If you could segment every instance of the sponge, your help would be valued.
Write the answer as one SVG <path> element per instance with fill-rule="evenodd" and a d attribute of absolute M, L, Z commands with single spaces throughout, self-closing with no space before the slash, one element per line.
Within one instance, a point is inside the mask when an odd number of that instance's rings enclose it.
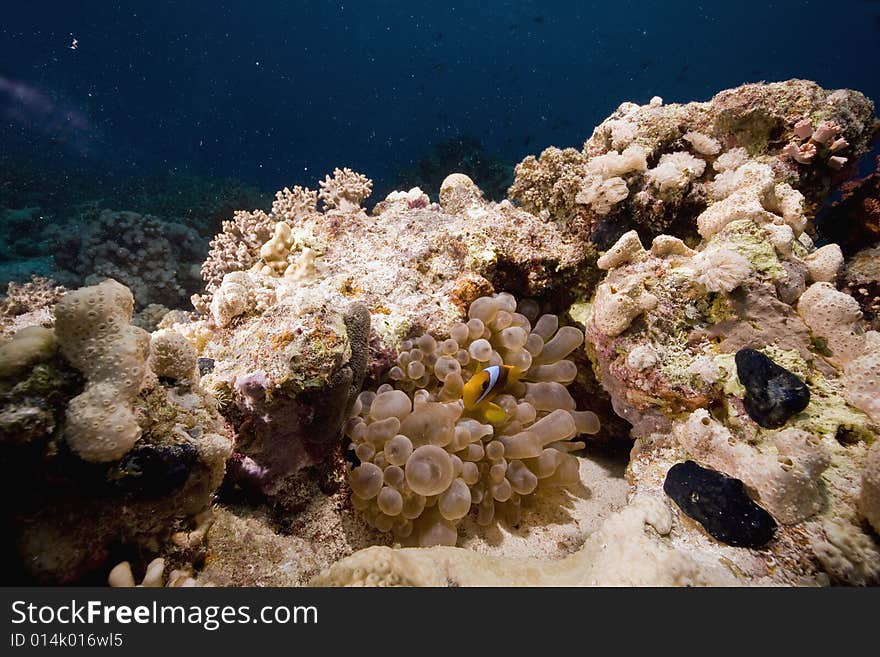
<path fill-rule="evenodd" d="M 84 392 L 70 401 L 67 411 L 66 439 L 71 450 L 86 461 L 103 462 L 119 459 L 131 449 L 141 434 L 133 409 L 133 402 L 143 383 L 151 336 L 143 329 L 130 325 L 134 302 L 131 290 L 111 278 L 97 285 L 81 288 L 66 295 L 56 306 L 55 331 L 62 355 L 89 379 Z"/>

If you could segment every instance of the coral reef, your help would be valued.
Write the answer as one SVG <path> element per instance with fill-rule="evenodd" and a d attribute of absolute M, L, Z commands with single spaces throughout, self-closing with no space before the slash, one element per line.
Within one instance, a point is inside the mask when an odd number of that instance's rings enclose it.
<path fill-rule="evenodd" d="M 372 193 L 372 181 L 362 174 L 357 173 L 346 167 L 341 170 L 337 168 L 333 173 L 333 177 L 327 175 L 324 180 L 319 182 L 321 189 L 318 195 L 322 202 L 325 210 L 337 210 L 343 213 L 359 210 L 363 201 Z"/>
<path fill-rule="evenodd" d="M 200 271 L 208 292 L 213 292 L 220 284 L 225 274 L 249 268 L 257 261 L 260 246 L 269 239 L 275 224 L 264 211 L 256 210 L 252 212 L 237 211 L 232 219 L 222 223 L 222 231 L 211 242 L 208 257 L 203 264 Z"/>
<path fill-rule="evenodd" d="M 872 103 L 859 93 L 847 90 L 827 91 L 803 79 L 776 83 L 747 85 L 719 93 L 708 102 L 665 105 L 658 101 L 641 106 L 626 102 L 596 128 L 581 150 L 548 148 L 537 158 L 530 156 L 516 166 L 516 176 L 508 195 L 525 209 L 546 219 L 584 227 L 588 239 L 600 249 L 608 249 L 626 230 L 635 229 L 646 239 L 667 232 L 681 238 L 694 237 L 694 218 L 711 204 L 713 199 L 706 184 L 714 175 L 735 170 L 748 158 L 770 168 L 775 183 L 787 183 L 805 195 L 808 208 L 815 212 L 829 192 L 828 176 L 842 183 L 855 160 L 867 151 L 876 129 Z M 832 168 L 802 165 L 790 157 L 787 141 L 804 138 L 821 144 Z M 804 137 L 804 117 L 810 117 L 819 126 Z M 845 150 L 847 159 L 836 154 Z"/>
<path fill-rule="evenodd" d="M 372 526 L 423 546 L 457 544 L 456 524 L 475 507 L 478 524 L 488 525 L 498 516 L 515 526 L 519 521 L 521 501 L 542 486 L 575 484 L 578 480 L 578 464 L 572 453 L 585 445 L 571 440 L 579 434 L 598 432 L 598 419 L 591 411 L 575 411 L 575 402 L 564 386 L 576 377 L 576 365 L 565 357 L 582 344 L 582 332 L 572 327 L 559 328 L 557 316 L 530 317 L 518 312 L 513 296 L 502 294 L 475 299 L 468 310 L 468 322 L 452 325 L 447 339 L 439 342 L 429 334 L 403 343 L 397 363 L 388 374 L 395 383 L 360 395 L 346 430 L 360 464 L 351 473 L 352 502 Z M 478 402 L 469 382 L 494 368 L 500 378 L 493 393 L 487 377 Z"/>
<path fill-rule="evenodd" d="M 200 286 L 198 267 L 204 253 L 203 240 L 193 229 L 183 224 L 133 212 L 119 212 L 104 210 L 94 217 L 85 217 L 82 225 L 75 230 L 60 230 L 54 262 L 61 271 L 57 274 L 61 280 L 76 285 L 90 285 L 112 277 L 131 289 L 138 308 L 153 304 L 162 304 L 171 308 L 180 308 L 187 304 L 189 298 Z"/>
<path fill-rule="evenodd" d="M 518 165 L 509 200 L 496 202 L 465 173 L 446 171 L 435 201 L 418 186 L 389 193 L 367 212 L 373 181 L 349 169 L 336 169 L 312 190 L 297 186 L 279 191 L 271 208 L 236 212 L 220 229 L 201 268 L 194 264 L 199 246 L 188 225 L 130 213 L 90 213 L 83 235 L 68 234 L 56 255 L 74 283 L 96 283 L 70 292 L 43 278 L 10 287 L 0 315 L 0 471 L 8 569 L 18 568 L 32 583 L 78 582 L 107 575 L 114 585 L 280 584 L 353 585 L 863 585 L 880 583 L 877 435 L 880 430 L 880 278 L 871 230 L 876 175 L 855 183 L 831 210 L 843 243 L 827 242 L 827 225 L 813 226 L 818 209 L 854 170 L 878 131 L 872 103 L 856 91 L 827 91 L 809 81 L 793 80 L 725 90 L 707 102 L 679 105 L 623 103 L 578 150 L 550 148 Z M 180 300 L 191 294 L 196 313 L 182 311 Z"/>
<path fill-rule="evenodd" d="M 208 507 L 223 477 L 232 442 L 212 396 L 198 386 L 195 351 L 177 335 L 157 334 L 151 342 L 150 334 L 129 324 L 134 303 L 132 293 L 117 281 L 108 280 L 98 285 L 66 293 L 56 306 L 54 328 L 26 327 L 1 348 L 16 352 L 14 370 L 6 365 L 0 381 L 0 477 L 7 500 L 2 519 L 9 532 L 4 538 L 24 573 L 40 583 L 74 582 L 99 569 L 118 547 L 154 553 L 164 548 L 176 528 L 184 528 Z"/>
<path fill-rule="evenodd" d="M 202 383 L 232 403 L 225 412 L 239 435 L 229 476 L 236 482 L 274 496 L 291 487 L 284 480 L 306 468 L 336 467 L 326 455 L 327 444 L 341 435 L 341 425 L 353 400 L 345 370 L 384 373 L 403 341 L 429 330 L 444 332 L 460 319 L 473 300 L 497 287 L 545 300 L 590 284 L 595 253 L 562 236 L 557 228 L 505 203 L 489 203 L 470 179 L 460 173 L 448 177 L 441 189 L 441 205 L 434 204 L 418 190 L 391 194 L 368 215 L 357 205 L 369 187 L 360 175 L 340 173 L 322 188 L 322 200 L 348 198 L 323 214 L 313 211 L 314 193 L 296 192 L 308 201 L 286 216 L 279 205 L 236 237 L 225 227 L 222 246 L 209 255 L 210 271 L 222 276 L 209 299 L 199 299 L 205 319 L 162 324 L 184 335 L 213 366 Z M 369 333 L 354 340 L 347 318 L 356 316 Z M 369 312 L 352 311 L 360 304 Z"/>
<path fill-rule="evenodd" d="M 286 187 L 276 193 L 276 198 L 268 215 L 261 210 L 235 212 L 233 219 L 222 222 L 222 231 L 211 241 L 209 254 L 200 270 L 208 295 L 194 296 L 192 301 L 198 310 L 205 312 L 211 300 L 211 295 L 221 284 L 225 275 L 232 272 L 249 269 L 260 260 L 262 248 L 279 228 L 279 224 L 293 225 L 316 211 L 318 193 L 296 185 L 293 190 Z"/>
<path fill-rule="evenodd" d="M 7 337 L 19 329 L 29 326 L 38 325 L 48 328 L 52 327 L 54 320 L 53 308 L 67 290 L 50 279 L 33 275 L 29 281 L 21 284 L 10 282 L 7 287 L 6 295 L 0 299 L 0 336 Z"/>
<path fill-rule="evenodd" d="M 568 316 L 585 326 L 586 345 L 598 381 L 610 396 L 616 412 L 630 423 L 635 441 L 627 471 L 631 502 L 588 539 L 582 551 L 559 562 L 499 560 L 448 548 L 392 550 L 374 547 L 342 561 L 314 580 L 317 584 L 442 585 L 595 583 L 632 584 L 704 583 L 870 584 L 880 577 L 880 548 L 861 522 L 873 509 L 874 468 L 867 447 L 877 434 L 877 344 L 856 300 L 834 287 L 848 272 L 841 247 L 831 244 L 817 248 L 806 232 L 819 206 L 868 147 L 877 127 L 870 101 L 851 91 L 825 92 L 811 82 L 793 81 L 769 85 L 750 85 L 718 94 L 711 102 L 678 106 L 625 104 L 596 130 L 583 151 L 551 149 L 520 164 L 510 195 L 528 211 L 604 251 L 596 265 L 607 273 L 593 293 L 572 301 Z M 676 465 L 687 461 L 739 480 L 740 508 L 765 508 L 764 532 L 746 548 L 723 545 L 674 505 L 662 487 Z M 608 526 L 621 527 L 649 503 L 662 512 L 662 550 L 641 544 L 641 558 L 629 558 L 606 533 Z M 852 269 L 848 291 L 874 279 L 868 253 Z M 816 153 L 806 164 L 783 152 L 789 141 L 814 142 Z M 713 511 L 734 509 L 728 490 Z M 621 572 L 644 562 L 647 554 L 652 567 Z M 695 582 L 675 574 L 699 572 Z M 647 250 L 639 236 L 655 237 Z M 602 545 L 599 556 L 589 547 Z"/>
<path fill-rule="evenodd" d="M 839 249 L 816 249 L 803 233 L 803 221 L 786 222 L 781 205 L 774 220 L 765 206 L 745 216 L 734 203 L 726 207 L 716 203 L 697 218 L 705 239 L 694 252 L 670 237 L 656 239 L 650 250 L 644 249 L 632 233 L 623 236 L 599 263 L 610 270 L 586 312 L 586 345 L 618 412 L 633 424 L 634 448 L 629 472 L 638 491 L 657 491 L 671 466 L 687 459 L 745 482 L 746 491 L 782 525 L 765 549 L 778 556 L 789 549 L 784 544 L 806 533 L 812 547 L 808 550 L 834 580 L 855 583 L 872 582 L 872 563 L 880 554 L 858 527 L 852 481 L 857 480 L 866 452 L 865 443 L 877 434 L 877 342 L 874 331 L 865 332 L 858 303 L 823 279 L 836 280 L 841 263 Z M 713 250 L 729 251 L 738 264 L 728 272 L 702 276 L 701 255 Z M 827 547 L 841 543 L 843 534 L 863 546 L 853 553 Z M 790 217 L 801 217 L 801 210 L 793 202 L 787 208 Z M 638 302 L 650 294 L 651 304 Z"/>

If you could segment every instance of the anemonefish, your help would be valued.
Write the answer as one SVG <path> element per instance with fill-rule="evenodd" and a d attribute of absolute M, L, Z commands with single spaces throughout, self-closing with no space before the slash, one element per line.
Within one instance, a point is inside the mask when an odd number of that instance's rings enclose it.
<path fill-rule="evenodd" d="M 481 412 L 485 419 L 492 424 L 500 423 L 507 419 L 507 414 L 501 407 L 490 401 L 498 394 L 517 382 L 522 375 L 522 371 L 513 366 L 505 365 L 492 365 L 478 372 L 464 384 L 462 396 L 464 404 L 466 410 Z"/>

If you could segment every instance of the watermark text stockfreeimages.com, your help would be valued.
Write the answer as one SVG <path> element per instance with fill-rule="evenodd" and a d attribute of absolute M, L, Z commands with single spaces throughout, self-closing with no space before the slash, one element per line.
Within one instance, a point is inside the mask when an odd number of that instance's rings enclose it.
<path fill-rule="evenodd" d="M 318 624 L 318 610 L 316 606 L 268 605 L 253 609 L 250 605 L 201 605 L 163 604 L 155 601 L 145 604 L 108 604 L 99 600 L 80 602 L 76 600 L 59 604 L 36 604 L 22 600 L 16 600 L 11 604 L 12 624 L 32 626 L 61 624 L 70 625 L 156 624 L 197 625 L 209 631 L 217 630 L 224 625 L 243 624 Z"/>

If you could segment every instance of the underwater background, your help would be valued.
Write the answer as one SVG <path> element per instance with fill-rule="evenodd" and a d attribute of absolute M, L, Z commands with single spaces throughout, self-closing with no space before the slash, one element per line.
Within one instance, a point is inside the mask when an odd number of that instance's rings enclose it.
<path fill-rule="evenodd" d="M 586 585 L 880 585 L 880 149 L 879 2 L 270 2 L 46 2 L 0 12 L 0 495 L 0 582 L 144 585 Z M 521 558 L 560 561 L 552 577 L 513 565 Z M 391 540 L 416 550 L 399 564 Z M 431 550 L 457 547 L 451 562 Z"/>
<path fill-rule="evenodd" d="M 871 1 L 827 2 L 503 2 L 466 3 L 404 2 L 48 2 L 16 5 L 0 22 L 0 212 L 30 208 L 32 212 L 7 216 L 0 226 L 0 286 L 38 273 L 76 284 L 69 267 L 54 262 L 60 227 L 83 221 L 85 208 L 133 211 L 186 222 L 204 239 L 192 248 L 204 256 L 210 238 L 237 207 L 267 207 L 275 189 L 296 184 L 312 186 L 337 165 L 365 172 L 374 180 L 374 204 L 390 191 L 419 185 L 435 198 L 442 178 L 453 170 L 468 173 L 492 199 L 503 199 L 517 161 L 548 146 L 579 146 L 598 122 L 625 100 L 643 103 L 658 94 L 668 103 L 709 98 L 719 90 L 746 82 L 806 78 L 827 86 L 859 89 L 870 97 L 879 97 L 880 3 Z"/>

